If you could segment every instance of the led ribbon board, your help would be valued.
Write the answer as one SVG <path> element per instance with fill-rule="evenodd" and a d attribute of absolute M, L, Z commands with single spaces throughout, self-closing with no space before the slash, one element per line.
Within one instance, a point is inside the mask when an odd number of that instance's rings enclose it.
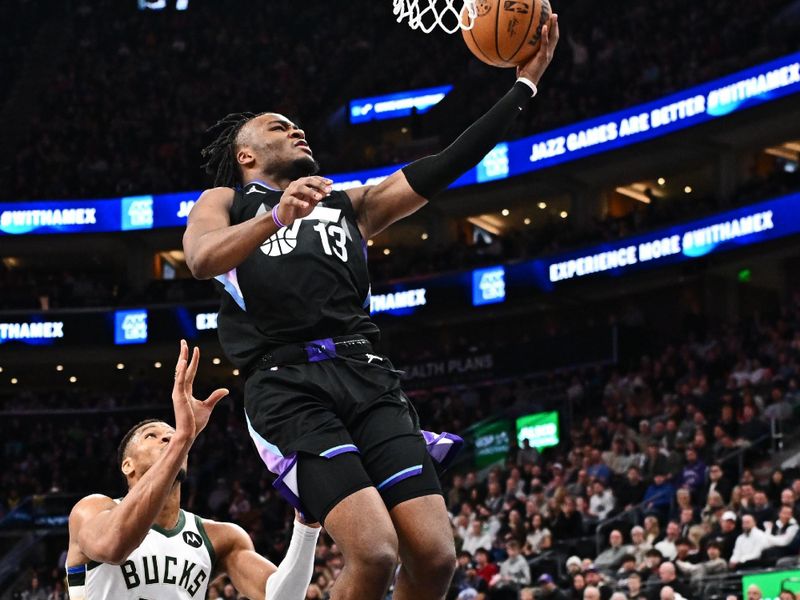
<path fill-rule="evenodd" d="M 800 233 L 800 194 L 793 194 L 781 198 L 737 209 L 644 235 L 631 237 L 612 244 L 602 244 L 578 251 L 563 254 L 549 260 L 539 259 L 525 263 L 520 267 L 533 273 L 541 290 L 550 290 L 558 283 L 604 273 L 617 276 L 636 269 L 666 265 L 764 242 Z"/>
<path fill-rule="evenodd" d="M 800 52 L 691 88 L 656 101 L 540 134 L 499 144 L 477 165 L 456 181 L 451 188 L 498 181 L 654 139 L 753 107 L 763 105 L 800 91 Z M 0 235 L 109 232 L 185 226 L 188 214 L 201 191 L 96 200 L 83 200 L 0 203 Z M 404 165 L 391 165 L 374 169 L 330 175 L 336 190 L 343 190 L 379 183 Z"/>
<path fill-rule="evenodd" d="M 418 114 L 424 114 L 441 101 L 453 89 L 452 85 L 443 86 L 407 91 L 392 94 L 353 100 L 349 103 L 350 124 L 357 124 L 377 120 L 386 120 L 410 116 L 415 109 Z"/>

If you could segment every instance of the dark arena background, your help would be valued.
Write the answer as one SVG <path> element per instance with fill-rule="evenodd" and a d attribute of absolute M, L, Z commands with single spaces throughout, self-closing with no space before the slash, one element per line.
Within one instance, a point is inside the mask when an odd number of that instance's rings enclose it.
<path fill-rule="evenodd" d="M 442 480 L 459 560 L 448 599 L 800 599 L 800 141 L 800 1 L 740 0 L 600 3 L 583 0 L 556 0 L 562 39 L 537 96 L 494 150 L 434 202 L 368 242 L 373 318 L 383 331 L 380 348 L 401 370 L 424 429 L 459 433 L 468 443 Z M 199 167 L 207 129 L 230 111 L 278 111 L 298 121 L 337 190 L 378 182 L 400 166 L 444 147 L 506 92 L 515 75 L 476 61 L 457 34 L 415 32 L 394 20 L 391 1 L 181 0 L 6 0 L 0 3 L 0 453 L 0 599 L 66 599 L 67 516 L 76 501 L 91 492 L 121 497 L 125 485 L 116 463 L 116 445 L 131 425 L 147 417 L 173 418 L 170 395 L 179 339 L 201 347 L 198 396 L 224 384 L 230 391 L 193 447 L 182 505 L 201 516 L 241 524 L 261 554 L 278 563 L 286 550 L 293 513 L 277 493 L 246 432 L 240 375 L 223 355 L 216 334 L 218 292 L 210 282 L 191 278 L 180 243 L 188 212 L 210 180 Z M 307 599 L 327 598 L 343 562 L 337 546 L 322 534 Z M 243 598 L 223 576 L 210 585 L 208 598 Z M 527 569 L 509 567 L 509 546 L 520 548 Z"/>

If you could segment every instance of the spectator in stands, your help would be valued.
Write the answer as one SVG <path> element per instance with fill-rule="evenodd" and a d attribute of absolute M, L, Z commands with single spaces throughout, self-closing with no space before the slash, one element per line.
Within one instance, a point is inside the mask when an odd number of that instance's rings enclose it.
<path fill-rule="evenodd" d="M 652 546 L 661 539 L 661 532 L 658 518 L 653 515 L 649 515 L 644 518 L 644 527 L 645 541 Z"/>
<path fill-rule="evenodd" d="M 590 453 L 590 458 L 589 465 L 586 470 L 589 477 L 593 479 L 598 480 L 606 486 L 610 480 L 612 473 L 611 469 L 603 462 L 601 452 L 598 448 L 593 448 Z"/>
<path fill-rule="evenodd" d="M 479 548 L 491 548 L 493 543 L 493 537 L 487 529 L 485 521 L 481 518 L 476 518 L 471 522 L 469 530 L 464 537 L 462 549 L 474 555 Z"/>
<path fill-rule="evenodd" d="M 737 530 L 737 517 L 735 513 L 731 511 L 725 511 L 722 516 L 718 526 L 703 538 L 703 544 L 707 547 L 708 544 L 713 541 L 719 544 L 721 551 L 721 557 L 730 561 L 739 532 Z"/>
<path fill-rule="evenodd" d="M 681 573 L 690 577 L 693 582 L 698 583 L 703 581 L 707 576 L 720 574 L 726 572 L 728 568 L 727 562 L 721 555 L 721 548 L 719 542 L 711 541 L 706 548 L 707 560 L 696 564 L 686 561 L 679 560 L 675 563 Z"/>
<path fill-rule="evenodd" d="M 643 582 L 647 585 L 649 581 L 657 579 L 660 566 L 664 560 L 663 555 L 656 549 L 654 548 L 646 552 L 644 564 L 640 566 L 640 574 Z"/>
<path fill-rule="evenodd" d="M 616 494 L 619 506 L 623 511 L 627 511 L 641 503 L 644 497 L 647 487 L 646 483 L 642 480 L 640 471 L 637 466 L 631 466 L 627 469 L 626 478 L 618 487 Z"/>
<path fill-rule="evenodd" d="M 659 472 L 654 475 L 653 482 L 647 489 L 643 500 L 645 513 L 653 513 L 661 517 L 665 517 L 670 508 L 673 496 L 675 492 L 674 488 L 663 472 Z"/>
<path fill-rule="evenodd" d="M 491 561 L 490 552 L 486 548 L 480 547 L 474 553 L 476 565 L 476 574 L 485 581 L 487 585 L 491 585 L 492 579 L 498 574 L 499 570 L 496 564 Z"/>
<path fill-rule="evenodd" d="M 771 546 L 762 553 L 762 557 L 765 563 L 769 564 L 779 559 L 796 553 L 800 544 L 798 541 L 798 533 L 800 529 L 796 520 L 793 515 L 793 511 L 791 506 L 781 506 L 779 511 L 778 518 L 775 522 L 767 521 L 765 524 L 766 533 L 770 534 Z"/>
<path fill-rule="evenodd" d="M 616 501 L 612 492 L 606 485 L 602 479 L 597 479 L 592 486 L 592 494 L 589 500 L 589 514 L 601 521 L 605 520 L 614 509 Z"/>
<path fill-rule="evenodd" d="M 499 576 L 494 579 L 491 587 L 495 589 L 507 589 L 518 590 L 522 587 L 531 584 L 531 579 L 530 568 L 527 561 L 521 554 L 520 544 L 513 540 L 506 544 L 507 559 L 500 563 Z"/>
<path fill-rule="evenodd" d="M 533 465 L 538 464 L 540 456 L 538 450 L 532 447 L 529 439 L 525 438 L 522 445 L 517 454 L 516 460 L 516 464 L 521 467 L 525 467 L 527 465 Z"/>
<path fill-rule="evenodd" d="M 631 552 L 633 553 L 637 566 L 644 562 L 645 553 L 653 547 L 645 538 L 645 533 L 643 527 L 636 525 L 631 530 Z"/>
<path fill-rule="evenodd" d="M 581 573 L 577 573 L 572 579 L 572 580 L 568 596 L 570 600 L 583 600 L 585 593 L 586 585 L 585 576 Z"/>
<path fill-rule="evenodd" d="M 573 496 L 567 496 L 564 500 L 555 518 L 550 525 L 550 529 L 555 540 L 568 540 L 577 538 L 583 535 L 584 531 L 581 515 L 576 510 L 576 504 Z"/>
<path fill-rule="evenodd" d="M 625 586 L 627 589 L 627 593 L 625 597 L 628 600 L 647 600 L 642 588 L 642 577 L 637 573 L 632 573 L 627 578 L 625 582 Z"/>
<path fill-rule="evenodd" d="M 650 600 L 659 600 L 661 597 L 661 592 L 664 587 L 668 587 L 682 596 L 687 599 L 691 598 L 691 592 L 686 585 L 678 580 L 675 565 L 669 561 L 665 561 L 659 567 L 658 574 L 658 578 L 649 595 Z"/>
<path fill-rule="evenodd" d="M 541 552 L 550 548 L 552 544 L 552 535 L 549 529 L 545 527 L 543 518 L 541 514 L 537 513 L 532 516 L 531 521 L 530 530 L 526 538 L 526 545 L 525 550 L 527 555 L 532 556 L 540 554 Z"/>
<path fill-rule="evenodd" d="M 617 570 L 620 566 L 623 557 L 631 552 L 631 547 L 623 544 L 623 536 L 621 532 L 615 529 L 609 535 L 609 547 L 598 555 L 594 561 L 595 567 L 601 571 L 606 572 L 612 572 Z"/>
<path fill-rule="evenodd" d="M 591 564 L 588 568 L 585 569 L 584 574 L 587 586 L 587 590 L 591 588 L 597 589 L 601 600 L 609 600 L 613 590 L 607 584 L 603 576 L 595 565 Z"/>
<path fill-rule="evenodd" d="M 773 545 L 769 535 L 757 527 L 754 517 L 746 513 L 742 518 L 742 533 L 737 537 L 732 556 L 729 562 L 729 566 L 733 570 L 753 568 L 761 565 L 760 559 L 763 551 Z"/>
<path fill-rule="evenodd" d="M 583 600 L 603 600 L 601 595 L 599 589 L 593 586 L 587 586 L 584 591 Z M 610 599 L 610 593 L 609 596 Z"/>
<path fill-rule="evenodd" d="M 692 494 L 696 494 L 704 485 L 706 474 L 706 466 L 704 462 L 698 458 L 697 451 L 692 447 L 688 447 L 685 452 L 685 463 L 679 479 L 679 486 L 688 488 Z"/>
<path fill-rule="evenodd" d="M 659 475 L 663 476 L 669 472 L 669 463 L 666 455 L 661 452 L 658 441 L 651 439 L 647 445 L 645 458 L 642 467 L 642 474 L 645 479 L 651 481 L 655 480 L 655 477 Z"/>
<path fill-rule="evenodd" d="M 676 543 L 680 536 L 680 529 L 679 524 L 671 520 L 667 525 L 665 538 L 655 544 L 654 548 L 659 551 L 666 561 L 671 561 L 676 557 L 677 553 Z"/>
<path fill-rule="evenodd" d="M 602 462 L 607 465 L 615 475 L 619 476 L 623 475 L 631 464 L 632 459 L 625 451 L 625 438 L 620 436 L 615 436 L 611 445 L 611 449 L 602 453 Z"/>
<path fill-rule="evenodd" d="M 683 538 L 688 538 L 691 532 L 692 527 L 695 525 L 695 517 L 694 519 L 695 511 L 691 506 L 687 508 L 683 508 L 680 512 L 679 519 L 679 536 Z"/>
<path fill-rule="evenodd" d="M 21 600 L 47 600 L 47 590 L 41 587 L 38 575 L 34 573 L 31 578 L 28 588 L 21 593 Z"/>
<path fill-rule="evenodd" d="M 765 523 L 774 521 L 776 517 L 776 510 L 770 505 L 766 492 L 759 490 L 754 492 L 752 504 L 748 509 L 748 513 L 752 514 L 757 524 L 761 528 L 763 528 Z"/>
<path fill-rule="evenodd" d="M 538 578 L 537 582 L 539 585 L 539 592 L 537 596 L 537 600 L 567 600 L 567 595 L 556 586 L 551 575 L 547 574 L 543 574 Z M 520 600 L 523 600 L 523 594 L 521 590 L 520 596 Z"/>
<path fill-rule="evenodd" d="M 763 594 L 760 588 L 755 584 L 751 584 L 747 589 L 747 600 L 762 600 Z"/>

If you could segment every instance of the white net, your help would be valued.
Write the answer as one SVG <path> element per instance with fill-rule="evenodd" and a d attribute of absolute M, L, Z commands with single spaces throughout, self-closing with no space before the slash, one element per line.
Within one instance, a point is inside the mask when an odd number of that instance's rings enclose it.
<path fill-rule="evenodd" d="M 462 29 L 471 29 L 477 16 L 476 0 L 393 0 L 394 6 L 394 13 L 399 23 L 406 19 L 411 29 L 420 29 L 425 33 L 429 33 L 438 26 L 446 32 L 451 34 Z M 462 20 L 461 13 L 466 8 L 466 18 Z"/>

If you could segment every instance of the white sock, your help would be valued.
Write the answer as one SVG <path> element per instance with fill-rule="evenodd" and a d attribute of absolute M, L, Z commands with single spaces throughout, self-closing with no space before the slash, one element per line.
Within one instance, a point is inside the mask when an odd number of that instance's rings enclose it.
<path fill-rule="evenodd" d="M 274 573 L 268 577 L 265 592 L 266 600 L 304 600 L 313 572 L 316 544 L 321 528 L 312 528 L 295 521 L 291 540 L 286 555 Z"/>

